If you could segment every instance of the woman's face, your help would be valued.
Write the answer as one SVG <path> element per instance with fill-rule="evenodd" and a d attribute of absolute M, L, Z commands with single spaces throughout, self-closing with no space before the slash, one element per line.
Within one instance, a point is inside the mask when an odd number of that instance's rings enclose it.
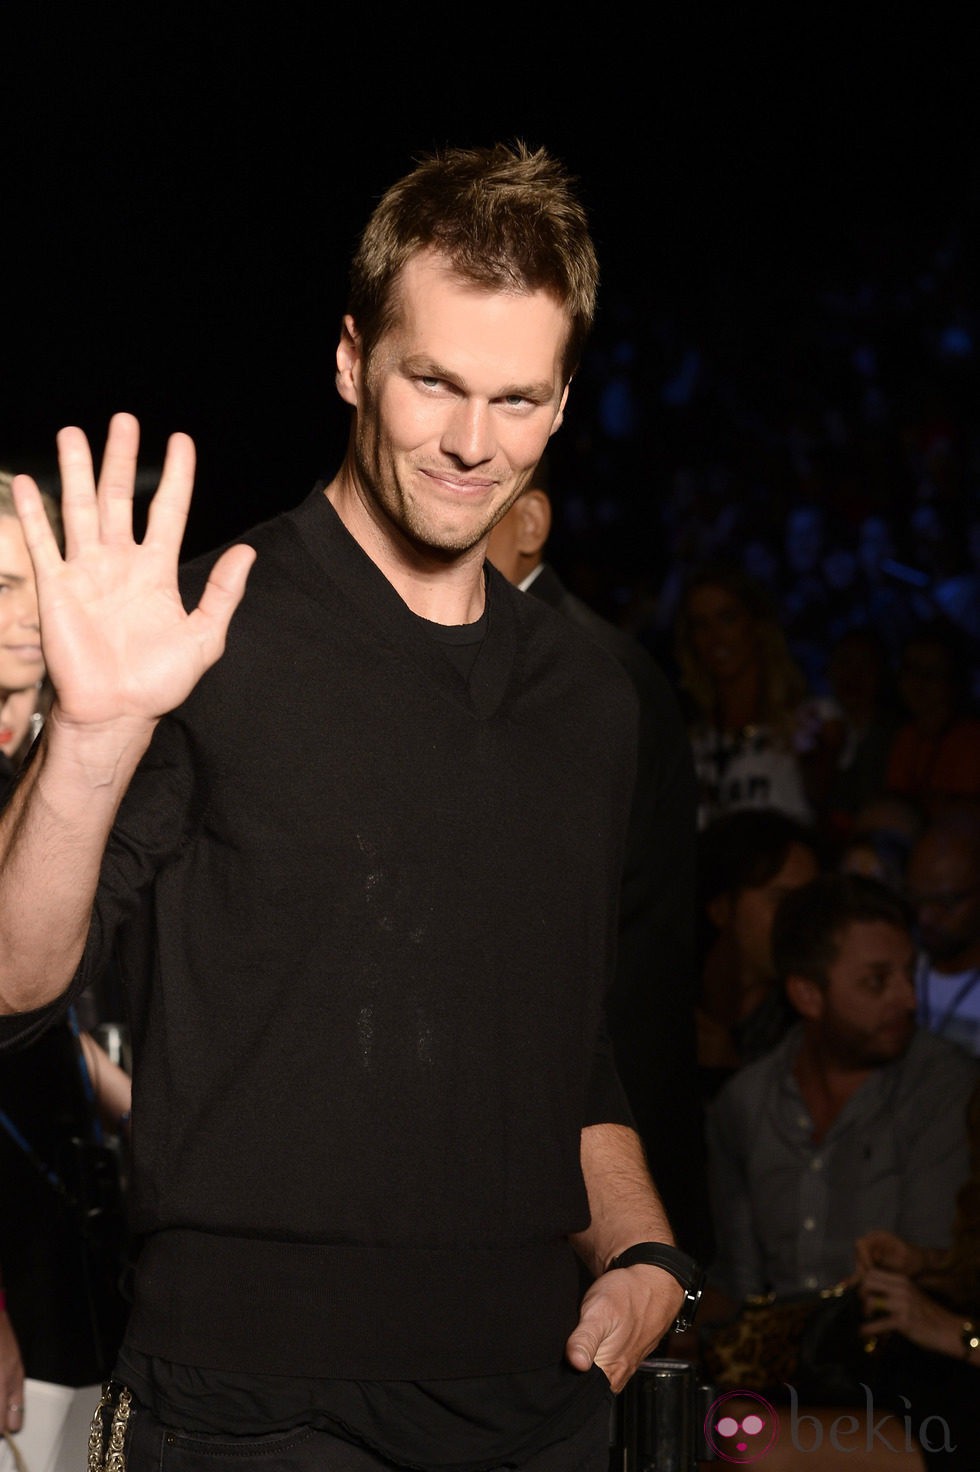
<path fill-rule="evenodd" d="M 35 686 L 44 673 L 41 649 L 35 579 L 33 569 L 19 521 L 12 516 L 0 516 L 0 694 Z"/>
<path fill-rule="evenodd" d="M 720 586 L 702 585 L 693 589 L 687 599 L 686 613 L 691 643 L 697 658 L 713 681 L 723 683 L 740 675 L 757 661 L 756 621 L 736 596 Z"/>

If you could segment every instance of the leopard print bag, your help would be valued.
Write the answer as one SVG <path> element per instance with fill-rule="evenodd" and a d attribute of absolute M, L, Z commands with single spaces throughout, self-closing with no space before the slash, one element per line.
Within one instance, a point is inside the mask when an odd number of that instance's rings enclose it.
<path fill-rule="evenodd" d="M 786 1399 L 791 1386 L 801 1399 L 813 1404 L 863 1404 L 865 1397 L 864 1385 L 872 1383 L 881 1344 L 860 1335 L 862 1313 L 857 1291 L 843 1282 L 822 1291 L 782 1297 L 771 1295 L 748 1298 L 733 1321 L 704 1329 L 700 1341 L 701 1365 L 719 1390 L 752 1390 L 766 1395 L 771 1399 Z"/>

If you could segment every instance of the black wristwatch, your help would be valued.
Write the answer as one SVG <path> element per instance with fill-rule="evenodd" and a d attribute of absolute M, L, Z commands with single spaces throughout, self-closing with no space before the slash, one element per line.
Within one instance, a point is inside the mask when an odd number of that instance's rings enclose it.
<path fill-rule="evenodd" d="M 673 1327 L 674 1332 L 681 1333 L 692 1327 L 702 1295 L 706 1278 L 705 1270 L 690 1256 L 674 1246 L 659 1242 L 643 1242 L 630 1247 L 611 1260 L 608 1270 L 628 1267 L 637 1264 L 653 1265 L 666 1271 L 676 1279 L 685 1291 L 685 1301 Z"/>

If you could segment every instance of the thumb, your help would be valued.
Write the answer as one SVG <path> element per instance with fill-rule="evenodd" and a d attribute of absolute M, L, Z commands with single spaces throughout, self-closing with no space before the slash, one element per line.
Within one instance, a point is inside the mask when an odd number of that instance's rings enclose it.
<path fill-rule="evenodd" d="M 583 1372 L 589 1370 L 593 1364 L 598 1350 L 598 1341 L 595 1335 L 576 1329 L 567 1341 L 566 1350 L 566 1356 L 572 1367 Z"/>
<path fill-rule="evenodd" d="M 600 1328 L 595 1322 L 595 1314 L 590 1314 L 587 1305 L 583 1310 L 578 1323 L 566 1342 L 566 1356 L 570 1364 L 577 1370 L 586 1371 L 592 1367 L 604 1336 Z"/>

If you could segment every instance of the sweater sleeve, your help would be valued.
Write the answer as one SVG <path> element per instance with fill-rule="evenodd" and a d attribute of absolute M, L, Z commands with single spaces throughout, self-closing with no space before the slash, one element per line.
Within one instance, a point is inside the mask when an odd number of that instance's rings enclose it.
<path fill-rule="evenodd" d="M 604 1018 L 597 1039 L 587 1100 L 587 1116 L 584 1122 L 585 1126 L 603 1123 L 614 1123 L 636 1128 L 635 1120 L 621 1082 L 615 1060 L 613 1047 Z"/>
<path fill-rule="evenodd" d="M 190 820 L 193 779 L 182 728 L 175 719 L 162 720 L 124 799 L 104 855 L 84 953 L 75 975 L 64 994 L 43 1008 L 0 1019 L 0 1047 L 29 1045 L 63 1015 L 68 1005 L 103 975 L 112 957 L 119 929 L 138 914 L 144 896 L 156 873 L 180 845 Z"/>

